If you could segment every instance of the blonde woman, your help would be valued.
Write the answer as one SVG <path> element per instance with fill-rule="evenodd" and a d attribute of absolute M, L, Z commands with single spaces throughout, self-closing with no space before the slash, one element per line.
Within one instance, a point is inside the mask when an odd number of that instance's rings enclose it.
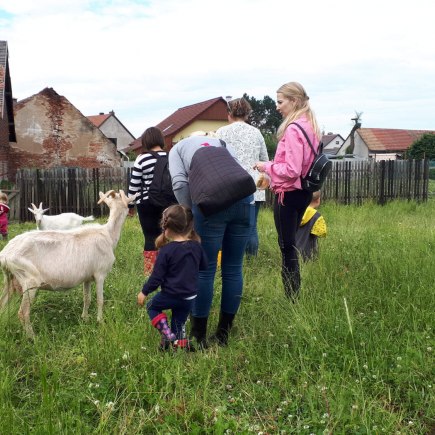
<path fill-rule="evenodd" d="M 301 177 L 305 176 L 314 158 L 314 155 L 300 127 L 305 131 L 314 147 L 318 146 L 320 138 L 320 131 L 314 114 L 310 107 L 308 95 L 302 85 L 296 82 L 291 82 L 283 85 L 277 90 L 277 110 L 281 113 L 283 120 L 277 132 L 278 144 L 274 160 L 267 162 L 256 162 L 255 167 L 258 171 L 267 173 L 271 180 L 271 188 L 275 194 L 274 215 L 275 224 L 278 235 L 278 241 L 282 256 L 282 276 L 285 292 L 288 297 L 294 300 L 300 289 L 300 274 L 298 256 L 296 246 L 296 232 L 300 224 L 305 211 L 312 199 L 312 193 L 301 188 Z"/>

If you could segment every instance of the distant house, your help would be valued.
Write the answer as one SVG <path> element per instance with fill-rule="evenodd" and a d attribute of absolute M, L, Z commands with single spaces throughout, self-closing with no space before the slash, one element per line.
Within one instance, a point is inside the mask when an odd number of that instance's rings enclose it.
<path fill-rule="evenodd" d="M 402 158 L 404 154 L 416 140 L 426 133 L 435 133 L 435 131 L 429 130 L 414 130 L 394 129 L 372 128 L 360 128 L 355 131 L 355 146 L 353 152 L 354 155 L 366 159 L 371 158 L 377 160 L 393 160 Z M 337 154 L 344 155 L 350 144 L 350 137 L 348 137 L 341 147 Z"/>
<path fill-rule="evenodd" d="M 77 109 L 64 97 L 59 95 L 51 88 L 46 88 L 40 92 L 30 97 L 19 101 L 15 104 L 14 112 L 17 140 L 17 144 L 11 144 L 10 161 L 14 171 L 20 168 L 36 168 L 75 167 L 89 168 L 102 167 L 121 167 L 121 159 L 113 142 L 109 139 Z"/>
<path fill-rule="evenodd" d="M 165 147 L 169 151 L 175 143 L 182 139 L 188 137 L 193 131 L 212 131 L 228 124 L 227 111 L 227 101 L 222 97 L 218 97 L 212 99 L 180 108 L 171 115 L 156 125 L 162 132 L 165 140 Z M 125 152 L 132 151 L 136 154 L 139 154 L 141 147 L 141 138 L 137 138 L 128 148 L 122 150 Z"/>
<path fill-rule="evenodd" d="M 97 115 L 87 116 L 88 119 L 97 127 L 102 131 L 104 135 L 112 141 L 116 146 L 118 151 L 123 149 L 127 147 L 135 138 L 116 116 L 114 111 L 110 111 L 108 114 L 100 113 Z"/>
<path fill-rule="evenodd" d="M 344 142 L 344 141 L 343 137 L 339 134 L 335 134 L 330 132 L 322 136 L 323 150 L 325 154 L 328 154 L 335 155 L 338 151 Z"/>
<path fill-rule="evenodd" d="M 8 59 L 8 47 L 6 41 L 0 41 L 0 179 L 5 179 L 12 180 L 12 175 L 9 163 L 10 145 L 16 142 L 16 135 L 13 108 L 13 100 L 12 89 Z"/>

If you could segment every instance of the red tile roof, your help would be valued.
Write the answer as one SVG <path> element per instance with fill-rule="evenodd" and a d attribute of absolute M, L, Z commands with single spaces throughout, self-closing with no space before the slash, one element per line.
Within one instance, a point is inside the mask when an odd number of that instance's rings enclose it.
<path fill-rule="evenodd" d="M 198 103 L 180 108 L 171 115 L 156 125 L 162 132 L 164 136 L 167 136 L 175 133 L 183 129 L 187 125 L 196 119 L 199 115 L 212 106 L 218 101 L 221 100 L 226 101 L 221 97 L 215 98 Z"/>
<path fill-rule="evenodd" d="M 108 114 L 102 114 L 91 116 L 87 116 L 87 117 L 95 126 L 99 128 L 111 115 L 110 113 Z"/>
<path fill-rule="evenodd" d="M 435 133 L 435 131 L 427 130 L 410 130 L 394 129 L 372 128 L 359 128 L 357 132 L 366 144 L 370 152 L 382 151 L 395 152 L 402 152 L 406 150 L 418 139 L 425 133 Z"/>
<path fill-rule="evenodd" d="M 162 132 L 164 137 L 174 135 L 181 130 L 200 117 L 200 115 L 210 108 L 216 103 L 221 100 L 226 104 L 225 98 L 220 97 L 219 97 L 179 108 L 172 114 L 156 125 Z M 140 149 L 142 145 L 141 140 L 141 136 L 131 143 L 127 150 L 130 151 L 134 151 Z"/>

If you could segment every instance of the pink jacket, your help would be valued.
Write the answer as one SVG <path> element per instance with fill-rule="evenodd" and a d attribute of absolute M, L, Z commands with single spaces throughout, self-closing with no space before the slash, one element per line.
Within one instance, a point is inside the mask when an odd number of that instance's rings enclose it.
<path fill-rule="evenodd" d="M 314 155 L 301 130 L 295 125 L 291 124 L 287 128 L 284 135 L 279 142 L 277 148 L 274 160 L 265 164 L 265 171 L 269 176 L 271 180 L 270 186 L 273 191 L 281 196 L 283 192 L 301 189 L 301 182 L 300 177 L 305 176 L 314 158 Z M 316 136 L 310 123 L 304 115 L 295 121 L 305 130 L 316 152 L 320 140 Z"/>

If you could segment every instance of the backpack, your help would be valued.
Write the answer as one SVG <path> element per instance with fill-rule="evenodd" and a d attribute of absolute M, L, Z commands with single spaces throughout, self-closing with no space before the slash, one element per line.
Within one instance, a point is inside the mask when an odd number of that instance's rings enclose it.
<path fill-rule="evenodd" d="M 173 192 L 172 186 L 172 182 L 169 170 L 168 156 L 166 155 L 162 156 L 156 152 L 147 151 L 157 159 L 154 168 L 154 174 L 148 190 L 148 199 L 149 203 L 157 207 L 166 208 L 171 205 L 178 203 Z"/>
<path fill-rule="evenodd" d="M 307 134 L 303 128 L 296 122 L 290 123 L 295 125 L 301 130 L 305 137 L 309 145 L 315 156 L 311 165 L 305 177 L 301 177 L 301 183 L 302 189 L 307 191 L 314 192 L 320 190 L 324 182 L 332 168 L 332 162 L 328 158 L 323 152 L 323 143 L 321 142 L 319 143 L 318 152 L 315 151 Z"/>
<path fill-rule="evenodd" d="M 192 202 L 197 205 L 202 213 L 206 217 L 226 209 L 238 201 L 252 194 L 256 191 L 256 186 L 252 177 L 235 159 L 229 152 L 224 141 L 220 140 L 223 147 L 209 146 L 203 146 L 194 153 L 191 162 L 189 176 L 189 185 Z"/>

